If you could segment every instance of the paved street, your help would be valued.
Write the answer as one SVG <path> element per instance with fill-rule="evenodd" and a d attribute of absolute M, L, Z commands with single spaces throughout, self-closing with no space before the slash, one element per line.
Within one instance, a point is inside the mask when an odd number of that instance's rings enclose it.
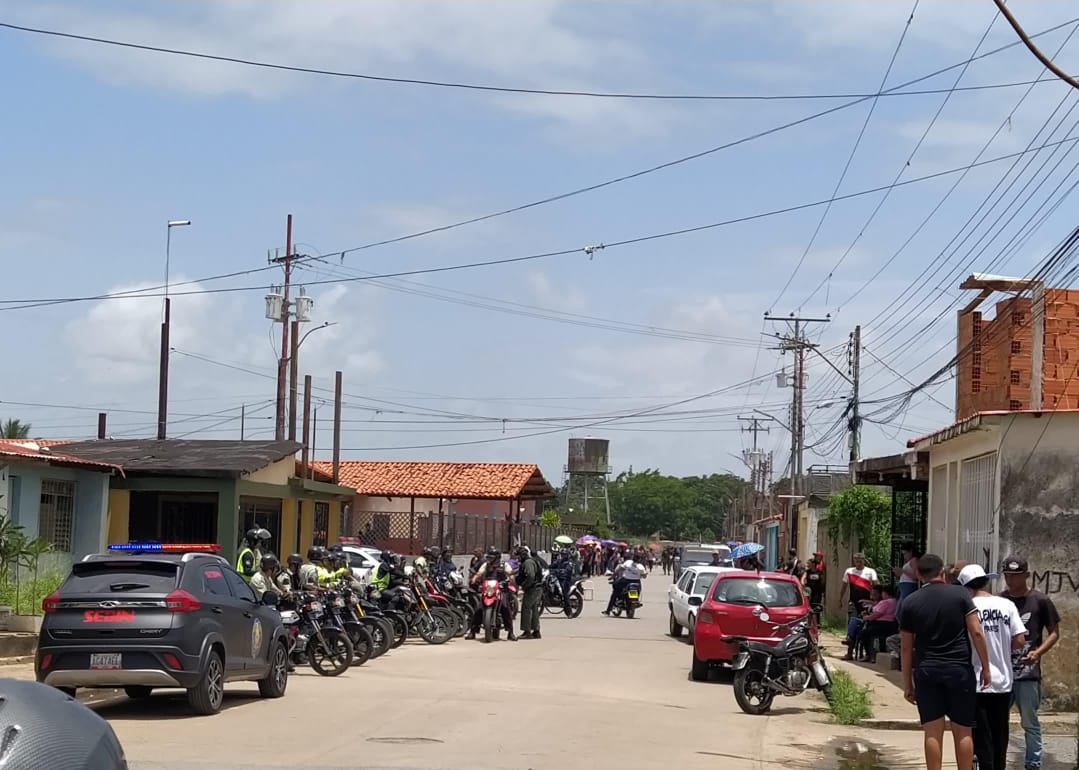
<path fill-rule="evenodd" d="M 606 585 L 577 620 L 544 617 L 544 640 L 486 645 L 461 639 L 440 647 L 411 643 L 336 679 L 320 678 L 307 668 L 292 676 L 285 699 L 261 702 L 248 684 L 232 687 L 222 714 L 207 718 L 189 717 L 181 695 L 161 694 L 139 705 L 121 698 L 98 709 L 115 727 L 135 770 L 196 770 L 224 766 L 233 769 L 317 766 L 321 768 L 536 768 L 619 768 L 663 761 L 666 766 L 691 768 L 832 767 L 836 764 L 831 744 L 843 731 L 823 723 L 822 703 L 814 696 L 784 702 L 771 719 L 745 716 L 737 708 L 725 680 L 696 685 L 687 680 L 690 647 L 666 637 L 665 579 L 657 573 L 646 584 L 646 605 L 634 621 L 600 616 Z"/>

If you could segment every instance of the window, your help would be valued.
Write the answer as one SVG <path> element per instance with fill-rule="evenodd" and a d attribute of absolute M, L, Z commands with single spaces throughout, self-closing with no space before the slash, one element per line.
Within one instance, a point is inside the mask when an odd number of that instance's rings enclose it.
<path fill-rule="evenodd" d="M 971 388 L 972 393 L 980 393 L 980 381 L 973 381 Z"/>
<path fill-rule="evenodd" d="M 1022 352 L 1022 345 L 1021 341 L 1017 340 L 1011 340 L 1011 354 L 1018 354 Z"/>
<path fill-rule="evenodd" d="M 202 571 L 204 592 L 210 595 L 228 597 L 231 595 L 226 578 L 223 573 L 223 568 L 216 566 L 206 566 Z"/>
<path fill-rule="evenodd" d="M 688 592 L 688 586 L 693 577 L 693 573 L 686 571 L 681 577 L 678 583 L 678 589 L 683 592 Z"/>
<path fill-rule="evenodd" d="M 1009 410 L 1022 410 L 1022 405 L 1021 401 L 1013 399 L 1009 401 Z"/>
<path fill-rule="evenodd" d="M 1021 312 L 1013 312 L 1011 317 L 1013 325 L 1022 325 L 1025 321 L 1025 314 Z"/>
<path fill-rule="evenodd" d="M 956 529 L 958 540 L 955 549 L 955 558 L 975 564 L 994 563 L 990 551 L 993 547 L 998 515 L 996 508 L 996 481 L 997 453 L 990 453 L 962 461 L 959 473 L 959 509 Z"/>
<path fill-rule="evenodd" d="M 72 572 L 63 585 L 63 594 L 93 594 L 132 591 L 143 593 L 159 593 L 166 594 L 175 589 L 177 582 L 178 567 L 172 563 L 151 562 L 135 563 L 126 563 L 91 562 L 76 562 L 72 568 Z"/>
<path fill-rule="evenodd" d="M 764 579 L 752 577 L 717 580 L 713 599 L 719 602 L 748 605 L 762 605 L 768 607 L 797 607 L 803 604 L 804 596 L 799 586 L 792 582 Z"/>
<path fill-rule="evenodd" d="M 231 570 L 223 569 L 222 571 L 234 596 L 239 599 L 250 601 L 254 603 L 256 599 L 254 592 L 246 582 L 236 573 Z"/>
<path fill-rule="evenodd" d="M 693 587 L 692 595 L 697 596 L 704 596 L 710 587 L 716 576 L 713 574 L 701 574 Z"/>
<path fill-rule="evenodd" d="M 72 553 L 75 482 L 46 479 L 42 481 L 39 514 L 39 536 L 53 545 L 56 551 Z"/>
<path fill-rule="evenodd" d="M 1020 384 L 1021 380 L 1021 374 L 1020 370 L 1010 370 L 1010 384 Z"/>
<path fill-rule="evenodd" d="M 329 504 L 326 502 L 315 502 L 314 507 L 314 522 L 313 545 L 327 547 L 329 515 Z"/>

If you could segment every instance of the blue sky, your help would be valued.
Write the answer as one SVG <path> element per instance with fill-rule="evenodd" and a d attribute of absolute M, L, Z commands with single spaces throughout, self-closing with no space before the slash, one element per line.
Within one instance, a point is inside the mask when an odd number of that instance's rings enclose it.
<path fill-rule="evenodd" d="M 623 247 L 378 283 L 341 278 L 585 248 L 829 198 L 873 101 L 643 177 L 471 226 L 339 257 L 342 250 L 534 201 L 715 147 L 839 104 L 842 100 L 681 102 L 500 94 L 346 80 L 196 60 L 0 30 L 0 64 L 7 73 L 0 218 L 0 257 L 7 268 L 0 299 L 71 297 L 158 286 L 164 275 L 165 221 L 190 218 L 194 225 L 172 233 L 172 283 L 265 266 L 267 249 L 284 246 L 284 216 L 292 212 L 300 252 L 325 256 L 296 273 L 316 299 L 315 322 L 334 322 L 304 343 L 301 367 L 328 388 L 335 368 L 345 371 L 345 455 L 358 458 L 534 461 L 557 480 L 569 435 L 610 437 L 614 469 L 652 467 L 683 475 L 736 468 L 745 440 L 735 416 L 760 409 L 786 421 L 788 394 L 769 376 L 791 362 L 760 344 L 764 311 L 834 317 L 813 336 L 842 369 L 848 333 L 860 322 L 867 348 L 912 382 L 931 373 L 953 354 L 958 282 L 973 270 L 1027 275 L 1073 225 L 1074 143 L 1025 155 L 1007 178 L 1010 161 L 973 169 L 900 255 L 867 284 L 957 181 L 957 174 L 897 188 L 863 232 L 880 194 L 835 203 L 808 250 L 822 207 Z M 173 2 L 0 2 L 0 21 L 147 44 L 303 66 L 416 78 L 552 89 L 714 94 L 871 93 L 877 90 L 911 11 L 911 2 L 666 2 Z M 153 435 L 160 298 L 151 296 L 7 310 L 9 367 L 0 392 L 4 415 L 30 420 L 39 436 L 92 435 L 97 410 L 109 411 L 112 436 Z M 238 438 L 240 404 L 248 404 L 247 436 L 271 437 L 275 334 L 263 317 L 264 288 L 280 274 L 265 272 L 187 285 L 186 291 L 247 287 L 252 290 L 175 296 L 170 435 Z M 903 180 L 968 165 L 998 129 L 982 160 L 1065 139 L 1074 124 L 1068 86 L 1050 79 L 1025 97 L 1023 87 L 953 93 L 919 148 L 914 150 L 945 94 L 879 98 L 839 194 L 889 185 L 914 151 Z M 886 83 L 888 88 L 1016 40 L 1001 18 L 990 2 L 925 0 L 919 4 Z M 847 388 L 820 360 L 809 369 L 807 464 L 844 461 L 847 449 L 834 430 Z M 906 438 L 950 423 L 954 381 L 946 379 L 880 425 L 865 426 L 865 454 L 896 452 Z M 1018 45 L 969 65 L 959 86 L 1034 80 L 1042 68 Z M 1031 33 L 1072 18 L 1069 3 L 1016 1 L 1013 9 Z M 909 387 L 893 371 L 863 354 L 864 392 L 877 399 Z M 1079 70 L 1079 45 L 1068 26 L 1037 39 L 1069 71 Z M 783 466 L 788 435 L 775 424 L 765 443 Z M 1003 177 L 1010 192 L 961 229 Z M 953 70 L 915 87 L 949 89 L 961 71 Z M 581 325 L 581 315 L 612 320 L 621 331 Z M 330 407 L 320 411 L 320 446 L 328 447 Z M 626 332 L 626 326 L 679 330 L 667 336 Z M 777 296 L 804 252 L 804 263 L 782 297 Z"/>

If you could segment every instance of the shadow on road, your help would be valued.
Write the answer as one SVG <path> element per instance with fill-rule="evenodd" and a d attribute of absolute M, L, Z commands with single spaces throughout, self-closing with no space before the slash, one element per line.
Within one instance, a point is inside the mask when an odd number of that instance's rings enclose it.
<path fill-rule="evenodd" d="M 122 695 L 114 699 L 98 704 L 87 704 L 103 718 L 111 720 L 116 719 L 140 721 L 151 721 L 159 719 L 194 718 L 203 718 L 192 712 L 185 695 L 182 691 L 162 691 L 144 699 L 134 700 Z M 221 711 L 226 711 L 256 701 L 264 700 L 256 693 L 225 692 Z"/>

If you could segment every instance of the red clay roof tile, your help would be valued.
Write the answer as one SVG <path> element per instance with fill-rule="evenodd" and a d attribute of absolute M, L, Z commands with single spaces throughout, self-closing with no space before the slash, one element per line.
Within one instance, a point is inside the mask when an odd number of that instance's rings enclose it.
<path fill-rule="evenodd" d="M 496 499 L 533 498 L 550 496 L 552 490 L 535 464 L 517 463 L 480 463 L 369 461 L 341 461 L 340 466 L 340 484 L 356 489 L 358 495 L 397 497 Z M 318 461 L 313 464 L 316 470 L 332 474 L 332 462 Z"/>

